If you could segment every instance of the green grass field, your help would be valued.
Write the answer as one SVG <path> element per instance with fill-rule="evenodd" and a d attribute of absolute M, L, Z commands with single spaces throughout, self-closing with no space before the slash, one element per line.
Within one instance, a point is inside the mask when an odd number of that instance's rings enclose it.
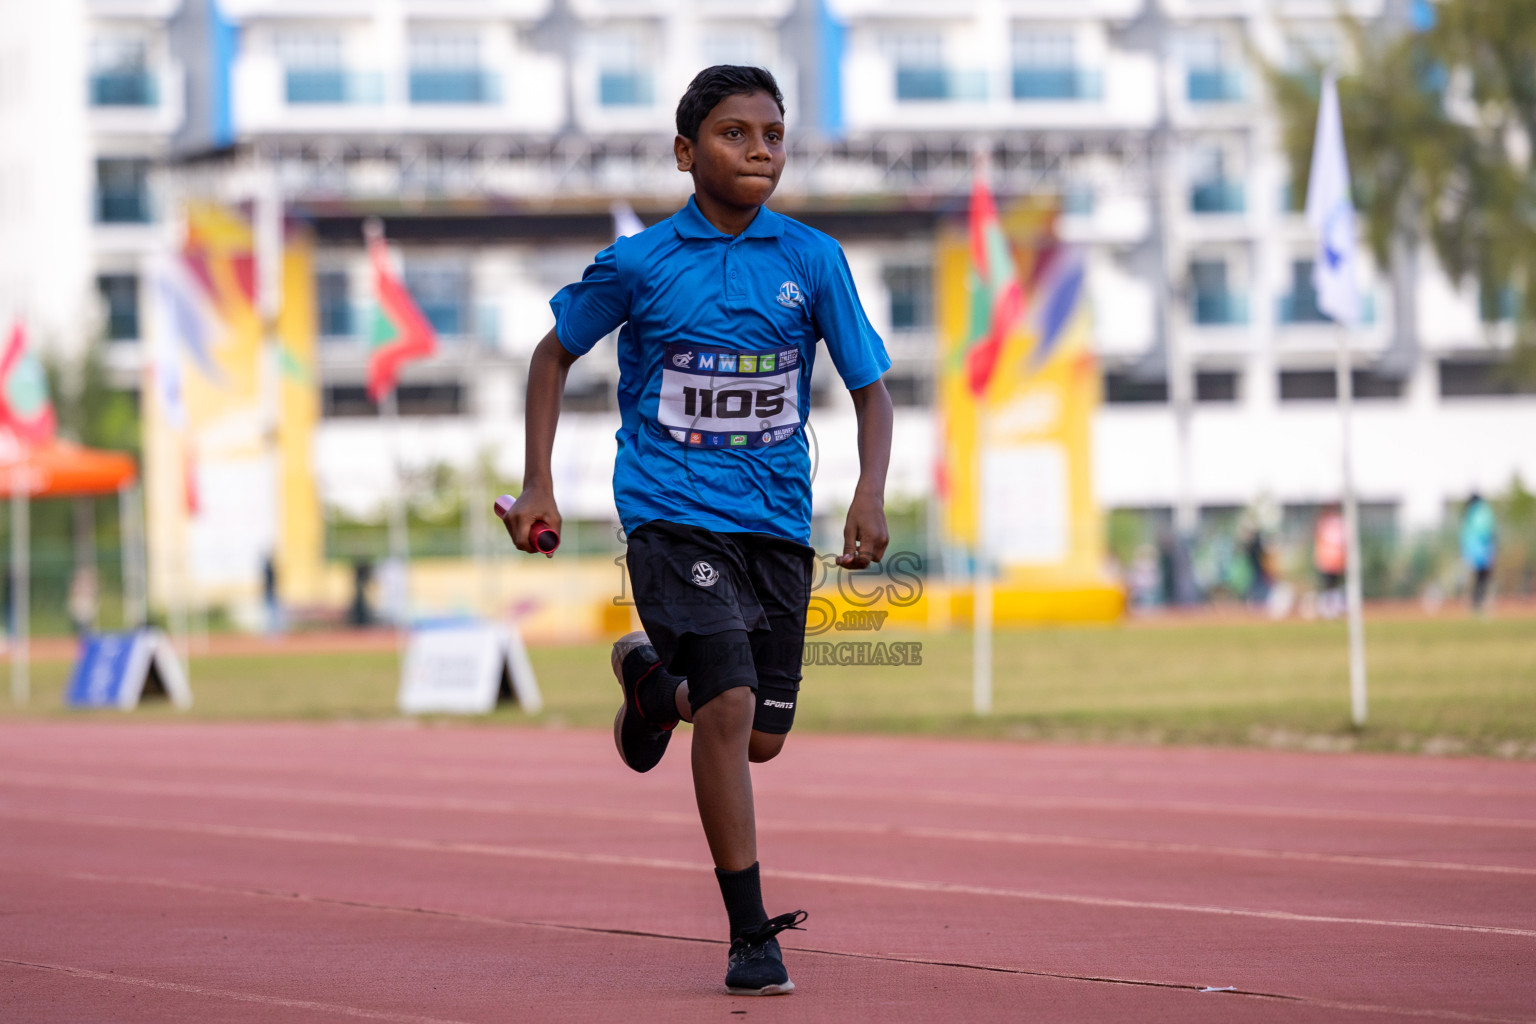
<path fill-rule="evenodd" d="M 971 636 L 864 634 L 857 639 L 922 642 L 922 665 L 898 667 L 808 666 L 796 728 L 820 731 L 917 733 L 1026 739 L 1279 745 L 1324 749 L 1417 750 L 1536 757 L 1536 619 L 1387 621 L 1367 625 L 1372 716 L 1359 733 L 1349 726 L 1344 628 L 1334 623 L 1179 624 L 1037 629 L 1002 632 L 996 638 L 995 712 L 983 720 L 971 714 Z M 393 717 L 399 666 L 394 652 L 194 657 L 191 674 L 197 707 L 186 716 L 196 719 L 345 719 Z M 604 646 L 534 648 L 532 656 L 547 707 L 538 720 L 508 708 L 478 721 L 496 725 L 534 723 L 603 727 L 610 724 L 617 697 Z M 61 707 L 67 664 L 55 662 L 34 665 L 30 716 L 80 715 Z M 177 717 L 165 706 L 146 705 L 140 717 Z"/>

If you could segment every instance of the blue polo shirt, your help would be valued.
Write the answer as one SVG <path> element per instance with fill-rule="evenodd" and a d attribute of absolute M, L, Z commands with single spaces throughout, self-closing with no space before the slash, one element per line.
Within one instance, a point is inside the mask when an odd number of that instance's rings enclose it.
<path fill-rule="evenodd" d="M 806 426 L 817 341 L 825 339 L 834 366 L 850 391 L 876 382 L 891 365 L 882 342 L 865 316 L 841 247 L 831 237 L 763 207 L 740 237 L 723 234 L 710 224 L 692 198 L 676 215 L 601 251 L 579 281 L 552 298 L 557 336 L 567 350 L 580 356 L 618 327 L 620 427 L 614 474 L 615 501 L 626 532 L 657 519 L 725 532 L 763 532 L 807 543 L 810 533 L 812 464 Z"/>

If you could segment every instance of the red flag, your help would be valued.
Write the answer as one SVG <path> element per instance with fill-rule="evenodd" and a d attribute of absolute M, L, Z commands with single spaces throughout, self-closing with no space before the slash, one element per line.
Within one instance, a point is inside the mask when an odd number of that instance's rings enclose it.
<path fill-rule="evenodd" d="M 369 343 L 368 395 L 376 404 L 394 389 L 401 367 L 408 362 L 429 357 L 436 353 L 437 344 L 435 332 L 390 266 L 387 247 L 381 232 L 371 232 L 368 242 L 377 306 Z"/>
<path fill-rule="evenodd" d="M 14 325 L 0 362 L 0 422 L 10 427 L 21 441 L 30 444 L 41 444 L 53 438 L 56 427 L 56 416 L 47 391 L 46 375 L 40 361 L 27 347 L 24 328 L 19 318 Z"/>

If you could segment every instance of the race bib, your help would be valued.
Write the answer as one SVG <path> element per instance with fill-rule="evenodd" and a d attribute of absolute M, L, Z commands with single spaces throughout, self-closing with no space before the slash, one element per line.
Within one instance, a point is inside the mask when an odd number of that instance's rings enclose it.
<path fill-rule="evenodd" d="M 802 423 L 797 399 L 801 357 L 797 347 L 762 353 L 743 353 L 676 343 L 666 346 L 657 420 L 675 441 L 689 446 L 755 448 L 778 444 L 794 435 Z"/>

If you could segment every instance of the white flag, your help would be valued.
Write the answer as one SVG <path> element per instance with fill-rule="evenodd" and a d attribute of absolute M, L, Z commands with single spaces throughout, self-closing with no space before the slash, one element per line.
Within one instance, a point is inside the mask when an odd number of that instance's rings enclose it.
<path fill-rule="evenodd" d="M 627 202 L 616 200 L 611 204 L 611 211 L 614 221 L 614 228 L 616 239 L 640 233 L 645 230 L 645 226 Z"/>
<path fill-rule="evenodd" d="M 1357 326 L 1361 318 L 1361 299 L 1357 277 L 1358 267 L 1355 212 L 1350 195 L 1350 181 L 1335 79 L 1331 72 L 1324 76 L 1309 180 L 1306 209 L 1307 221 L 1318 237 L 1313 276 L 1318 308 L 1341 325 Z"/>

